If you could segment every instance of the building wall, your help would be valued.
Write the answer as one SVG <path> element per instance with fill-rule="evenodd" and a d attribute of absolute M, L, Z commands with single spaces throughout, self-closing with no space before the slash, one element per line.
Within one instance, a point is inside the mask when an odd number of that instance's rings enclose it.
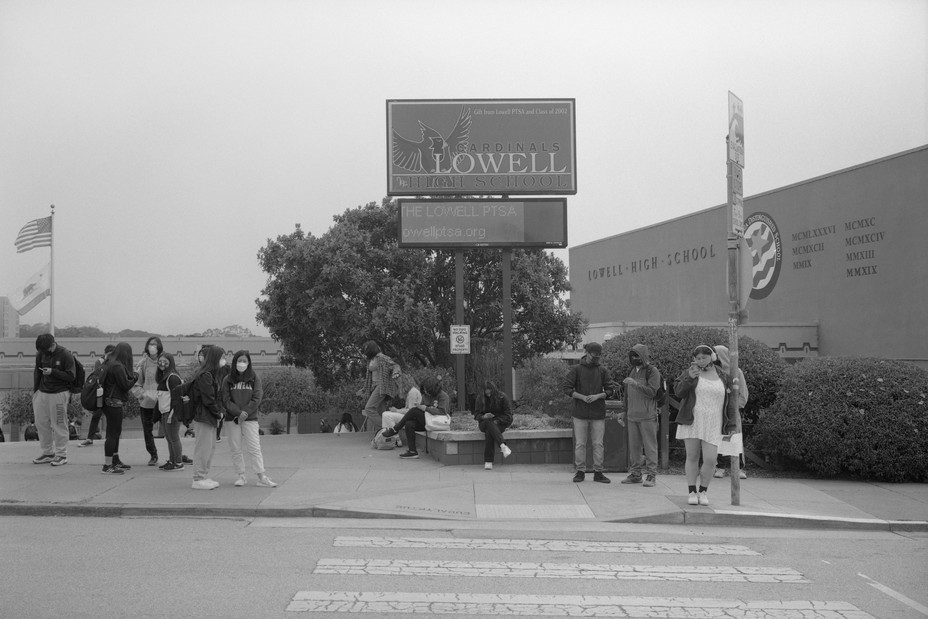
<path fill-rule="evenodd" d="M 928 251 L 923 232 L 928 195 L 928 150 L 926 146 L 745 199 L 746 238 L 751 249 L 753 285 L 747 306 L 750 325 L 784 326 L 817 325 L 819 354 L 836 356 L 865 355 L 928 362 L 928 322 L 924 308 L 928 299 Z M 571 248 L 570 255 L 571 304 L 597 329 L 609 323 L 727 323 L 728 309 L 726 240 L 727 208 L 724 204 L 664 223 Z"/>
<path fill-rule="evenodd" d="M 0 297 L 0 338 L 12 338 L 18 336 L 19 324 L 19 315 L 10 302 L 8 297 Z"/>

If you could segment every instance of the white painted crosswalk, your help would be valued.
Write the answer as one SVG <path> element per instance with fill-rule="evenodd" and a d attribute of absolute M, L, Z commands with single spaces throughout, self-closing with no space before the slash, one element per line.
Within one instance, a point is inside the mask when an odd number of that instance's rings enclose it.
<path fill-rule="evenodd" d="M 313 579 L 331 576 L 364 579 L 398 576 L 403 583 L 422 582 L 421 577 L 444 578 L 454 588 L 461 577 L 482 579 L 497 584 L 500 578 L 546 579 L 545 595 L 494 593 L 404 591 L 357 591 L 308 590 L 296 592 L 286 610 L 290 612 L 336 613 L 536 616 L 633 617 L 775 619 L 874 619 L 852 604 L 841 601 L 792 600 L 795 584 L 810 585 L 812 581 L 790 567 L 762 565 L 686 565 L 586 563 L 560 561 L 566 553 L 613 553 L 718 557 L 720 563 L 727 557 L 743 557 L 763 561 L 763 555 L 743 545 L 645 542 L 615 542 L 588 540 L 503 539 L 418 537 L 338 536 L 333 541 L 334 548 L 368 548 L 382 555 L 384 550 L 397 552 L 397 557 L 381 558 L 319 557 L 312 572 Z M 679 597 L 594 596 L 573 594 L 569 585 L 558 586 L 556 582 L 582 579 L 597 582 L 630 580 L 703 583 L 745 587 L 763 584 L 769 596 L 770 587 L 784 587 L 782 599 L 767 600 Z M 466 560 L 468 552 L 505 551 L 507 559 L 519 559 L 519 553 L 557 553 L 558 562 Z M 407 559 L 400 555 L 410 549 L 454 552 L 455 560 Z M 560 588 L 565 594 L 554 594 Z"/>

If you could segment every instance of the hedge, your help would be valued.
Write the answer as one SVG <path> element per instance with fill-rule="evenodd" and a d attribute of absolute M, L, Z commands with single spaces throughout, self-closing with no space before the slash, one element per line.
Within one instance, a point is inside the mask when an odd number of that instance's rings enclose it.
<path fill-rule="evenodd" d="M 756 445 L 770 453 L 777 454 L 820 476 L 833 477 L 841 474 L 883 481 L 928 481 L 928 371 L 904 362 L 872 358 L 820 358 L 808 359 L 788 368 L 773 406 L 760 417 L 755 436 Z"/>

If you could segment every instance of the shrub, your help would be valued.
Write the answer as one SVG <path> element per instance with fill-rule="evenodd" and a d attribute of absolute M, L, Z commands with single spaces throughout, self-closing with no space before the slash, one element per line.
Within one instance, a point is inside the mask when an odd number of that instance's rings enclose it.
<path fill-rule="evenodd" d="M 787 369 L 774 405 L 760 417 L 755 438 L 758 447 L 800 463 L 813 473 L 823 476 L 846 474 L 870 479 L 898 482 L 908 480 L 926 481 L 928 475 L 928 372 L 913 365 L 898 361 L 869 358 L 821 358 L 806 360 Z"/>
<path fill-rule="evenodd" d="M 628 352 L 635 344 L 641 343 L 648 346 L 651 363 L 661 371 L 672 393 L 675 380 L 689 366 L 692 351 L 699 343 L 710 346 L 723 345 L 728 346 L 728 332 L 722 329 L 698 326 L 661 326 L 637 327 L 604 343 L 603 361 L 617 383 L 629 373 Z M 749 337 L 739 336 L 739 367 L 744 374 L 749 390 L 750 398 L 745 408 L 744 420 L 748 423 L 754 423 L 759 411 L 771 405 L 776 396 L 786 365 L 777 353 L 762 343 Z"/>
<path fill-rule="evenodd" d="M 2 422 L 22 425 L 33 421 L 32 391 L 28 389 L 18 389 L 10 391 L 4 396 Z M 68 418 L 78 425 L 82 425 L 82 419 L 85 412 L 82 408 L 78 396 L 72 395 L 68 405 Z M 123 410 L 124 418 L 133 418 L 139 416 L 140 409 L 138 400 L 130 394 L 127 402 Z"/>
<path fill-rule="evenodd" d="M 520 397 L 517 405 L 518 413 L 528 415 L 541 415 L 553 418 L 559 418 L 569 422 L 571 417 L 572 403 L 562 392 L 561 386 L 569 370 L 569 366 L 562 360 L 536 357 L 525 361 L 521 367 L 516 370 L 516 374 L 520 387 Z"/>
<path fill-rule="evenodd" d="M 321 410 L 325 403 L 325 399 L 320 389 L 316 386 L 314 378 L 310 370 L 304 368 L 288 367 L 270 369 L 262 373 L 261 378 L 263 390 L 262 412 L 268 413 L 272 412 L 287 413 L 287 434 L 291 426 L 291 418 L 293 414 Z M 272 422 L 271 428 L 272 434 L 274 426 Z"/>

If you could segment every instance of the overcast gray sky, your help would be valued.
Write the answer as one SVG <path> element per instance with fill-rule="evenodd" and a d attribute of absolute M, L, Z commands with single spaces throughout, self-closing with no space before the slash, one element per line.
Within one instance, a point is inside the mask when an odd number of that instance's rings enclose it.
<path fill-rule="evenodd" d="M 262 336 L 254 303 L 266 281 L 255 257 L 268 238 L 290 233 L 297 222 L 316 235 L 326 232 L 336 214 L 386 195 L 385 99 L 576 98 L 578 194 L 568 198 L 570 245 L 582 244 L 724 203 L 728 90 L 744 100 L 746 161 L 743 187 L 749 196 L 928 143 L 928 3 L 924 0 L 675 1 L 357 0 L 0 0 L 0 295 L 13 291 L 48 261 L 48 248 L 16 255 L 14 241 L 20 227 L 56 205 L 55 260 L 56 325 L 95 325 L 104 330 L 146 329 L 166 334 L 239 324 Z M 48 300 L 20 319 L 24 323 L 48 321 Z"/>

